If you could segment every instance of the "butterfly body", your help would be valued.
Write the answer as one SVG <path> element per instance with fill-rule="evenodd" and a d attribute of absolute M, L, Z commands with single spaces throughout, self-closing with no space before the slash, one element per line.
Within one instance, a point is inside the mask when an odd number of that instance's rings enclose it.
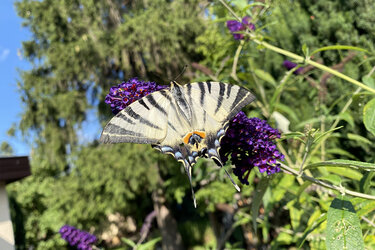
<path fill-rule="evenodd" d="M 177 161 L 182 162 L 191 182 L 191 167 L 195 164 L 198 157 L 206 157 L 211 158 L 222 167 L 219 151 L 221 138 L 224 136 L 230 120 L 235 115 L 246 105 L 252 102 L 255 98 L 249 91 L 241 87 L 224 83 L 207 81 L 182 85 L 172 81 L 170 87 L 152 93 L 131 104 L 120 112 L 105 126 L 100 139 L 101 143 L 117 143 L 126 142 L 150 144 L 163 153 L 173 155 Z"/>

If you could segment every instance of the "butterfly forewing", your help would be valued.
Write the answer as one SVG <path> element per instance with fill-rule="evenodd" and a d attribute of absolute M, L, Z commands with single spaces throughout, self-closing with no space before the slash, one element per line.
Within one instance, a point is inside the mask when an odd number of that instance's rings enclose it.
<path fill-rule="evenodd" d="M 194 101 L 199 103 L 199 107 L 204 110 L 214 119 L 218 121 L 222 125 L 228 121 L 234 116 L 245 106 L 255 100 L 255 96 L 247 90 L 239 86 L 220 82 L 209 82 L 202 82 L 192 83 L 188 85 L 185 85 L 186 94 L 192 96 Z"/>
<path fill-rule="evenodd" d="M 110 121 L 105 127 L 100 138 L 100 142 L 105 143 L 117 143 L 126 142 L 146 144 L 151 144 L 160 142 L 166 137 L 168 124 L 168 112 L 170 104 L 170 92 L 167 90 L 162 90 L 150 94 L 143 98 L 131 104 L 120 112 L 114 117 Z"/>

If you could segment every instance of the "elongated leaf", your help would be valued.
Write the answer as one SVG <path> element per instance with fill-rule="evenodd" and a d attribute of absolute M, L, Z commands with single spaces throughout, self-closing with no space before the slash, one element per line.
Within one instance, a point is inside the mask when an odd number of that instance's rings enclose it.
<path fill-rule="evenodd" d="M 369 131 L 374 135 L 375 135 L 375 98 L 374 98 L 366 104 L 363 110 L 363 121 L 366 128 Z"/>
<path fill-rule="evenodd" d="M 371 200 L 368 200 L 364 202 L 363 201 L 364 205 L 360 204 L 362 205 L 361 209 L 357 211 L 358 216 L 365 216 L 375 210 L 375 201 Z"/>
<path fill-rule="evenodd" d="M 348 249 L 364 249 L 364 244 L 360 225 L 360 221 L 355 211 L 353 206 L 350 201 L 345 198 L 341 199 L 335 198 L 332 202 L 327 214 L 326 242 L 327 250 Z"/>
<path fill-rule="evenodd" d="M 374 163 L 370 163 L 358 161 L 348 160 L 338 159 L 333 160 L 315 163 L 306 165 L 304 169 L 310 169 L 320 167 L 348 167 L 356 169 L 363 169 L 369 171 L 375 171 L 375 165 Z"/>
<path fill-rule="evenodd" d="M 136 249 L 138 250 L 142 250 L 155 249 L 155 244 L 161 240 L 161 237 L 160 237 L 153 239 L 141 245 Z"/>
<path fill-rule="evenodd" d="M 354 50 L 363 52 L 367 53 L 371 53 L 368 50 L 361 48 L 353 46 L 341 45 L 334 45 L 332 46 L 326 46 L 318 49 L 314 51 L 310 54 L 310 56 L 317 53 L 322 51 L 333 50 Z"/>
<path fill-rule="evenodd" d="M 258 184 L 256 188 L 253 200 L 252 207 L 252 216 L 254 232 L 258 231 L 257 230 L 256 220 L 258 216 L 259 210 L 259 208 L 262 202 L 262 199 L 268 187 L 270 180 L 271 179 L 267 176 L 268 177 L 263 177 Z"/>
<path fill-rule="evenodd" d="M 265 81 L 271 84 L 275 87 L 277 86 L 275 85 L 277 85 L 275 80 L 274 79 L 269 73 L 264 71 L 260 69 L 255 69 L 254 73 L 255 73 L 256 76 Z"/>
<path fill-rule="evenodd" d="M 344 126 L 339 126 L 341 127 L 337 127 L 333 129 L 327 131 L 323 133 L 318 134 L 314 139 L 314 143 L 318 143 L 322 138 L 328 134 L 332 133 L 333 132 L 342 128 Z"/>
<path fill-rule="evenodd" d="M 355 156 L 347 151 L 339 148 L 330 148 L 332 149 L 327 149 L 326 152 L 327 154 L 338 155 L 344 156 L 348 157 L 352 159 L 357 159 L 356 156 Z"/>
<path fill-rule="evenodd" d="M 290 120 L 293 119 L 293 121 L 298 122 L 299 120 L 299 119 L 296 113 L 296 110 L 289 107 L 289 106 L 281 104 L 282 103 L 276 103 L 275 106 L 275 110 L 276 110 L 282 113 L 287 114 L 287 118 Z"/>
<path fill-rule="evenodd" d="M 347 135 L 350 140 L 353 140 L 358 142 L 361 143 L 372 145 L 372 142 L 366 138 L 362 136 L 356 134 L 348 133 Z"/>
<path fill-rule="evenodd" d="M 125 243 L 131 247 L 135 247 L 136 245 L 136 243 L 131 240 L 124 237 L 122 237 L 121 240 Z"/>
<path fill-rule="evenodd" d="M 337 175 L 330 174 L 328 175 L 322 176 L 317 178 L 317 179 L 322 180 L 324 180 L 330 182 L 335 185 L 339 186 L 342 182 L 341 177 Z"/>
<path fill-rule="evenodd" d="M 327 218 L 327 214 L 323 214 L 317 219 L 319 220 L 314 221 L 314 223 L 309 226 L 305 229 L 304 233 L 300 240 L 299 248 L 301 248 L 305 241 L 307 236 L 322 224 Z"/>
<path fill-rule="evenodd" d="M 371 181 L 375 174 L 375 172 L 365 172 L 364 176 L 363 177 L 360 181 L 360 191 L 363 193 L 368 193 L 370 189 L 371 185 Z"/>
<path fill-rule="evenodd" d="M 329 171 L 327 172 L 333 173 L 340 176 L 349 178 L 354 180 L 359 181 L 362 179 L 363 175 L 356 169 L 354 169 L 346 167 L 331 167 L 329 168 L 325 168 Z"/>
<path fill-rule="evenodd" d="M 299 137 L 301 137 L 306 136 L 301 132 L 292 132 L 288 133 L 283 133 L 281 138 L 279 139 L 281 140 L 294 138 Z"/>

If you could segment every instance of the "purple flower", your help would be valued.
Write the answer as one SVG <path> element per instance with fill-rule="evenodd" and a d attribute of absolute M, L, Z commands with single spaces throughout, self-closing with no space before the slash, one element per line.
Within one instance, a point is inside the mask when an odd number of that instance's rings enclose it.
<path fill-rule="evenodd" d="M 66 225 L 65 225 L 60 228 L 59 233 L 60 233 L 62 238 L 68 242 L 71 246 L 75 246 L 80 250 L 92 250 L 92 249 L 91 245 L 96 242 L 97 238 L 93 235 L 87 232 L 83 231 L 80 230 L 72 226 Z"/>
<path fill-rule="evenodd" d="M 241 110 L 230 122 L 230 124 L 226 134 L 221 141 L 221 149 L 220 151 L 223 162 L 227 162 L 229 154 L 231 157 L 231 163 L 236 166 L 233 170 L 234 173 L 243 184 L 249 184 L 248 179 L 250 172 L 253 167 L 257 167 L 261 173 L 266 172 L 268 174 L 272 174 L 280 171 L 280 164 L 276 163 L 276 160 L 283 160 L 284 156 L 276 148 L 274 141 L 276 138 L 280 138 L 280 134 L 278 130 L 273 128 L 265 121 L 258 118 L 248 118 Z"/>
<path fill-rule="evenodd" d="M 240 40 L 244 38 L 244 34 L 239 33 L 235 33 L 237 32 L 245 30 L 248 28 L 252 30 L 255 30 L 255 26 L 254 24 L 250 22 L 251 18 L 252 17 L 246 16 L 242 18 L 242 22 L 239 22 L 235 20 L 231 20 L 227 21 L 227 28 L 229 29 L 233 36 L 235 40 Z"/>
<path fill-rule="evenodd" d="M 135 101 L 155 91 L 165 88 L 165 86 L 160 86 L 153 82 L 149 82 L 141 81 L 136 78 L 133 78 L 128 81 L 122 83 L 117 86 L 111 87 L 109 93 L 105 99 L 105 103 L 110 105 L 113 113 L 116 114 L 123 109 Z"/>
<path fill-rule="evenodd" d="M 289 70 L 293 69 L 293 68 L 297 67 L 297 64 L 287 60 L 286 59 L 283 63 L 284 67 L 285 67 Z M 302 74 L 303 69 L 305 68 L 302 67 L 300 67 L 294 71 L 293 74 L 299 75 L 297 74 Z"/>

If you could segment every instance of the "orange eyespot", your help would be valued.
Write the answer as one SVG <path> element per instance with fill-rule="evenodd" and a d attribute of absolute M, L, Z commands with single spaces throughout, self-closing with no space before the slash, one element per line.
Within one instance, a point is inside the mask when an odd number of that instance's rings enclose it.
<path fill-rule="evenodd" d="M 189 140 L 193 133 L 189 132 L 191 133 L 189 133 L 184 137 L 183 138 L 183 142 L 186 144 L 190 143 L 189 142 Z"/>
<path fill-rule="evenodd" d="M 194 131 L 194 133 L 198 135 L 202 138 L 204 139 L 206 137 L 206 133 L 204 132 L 198 131 Z"/>

